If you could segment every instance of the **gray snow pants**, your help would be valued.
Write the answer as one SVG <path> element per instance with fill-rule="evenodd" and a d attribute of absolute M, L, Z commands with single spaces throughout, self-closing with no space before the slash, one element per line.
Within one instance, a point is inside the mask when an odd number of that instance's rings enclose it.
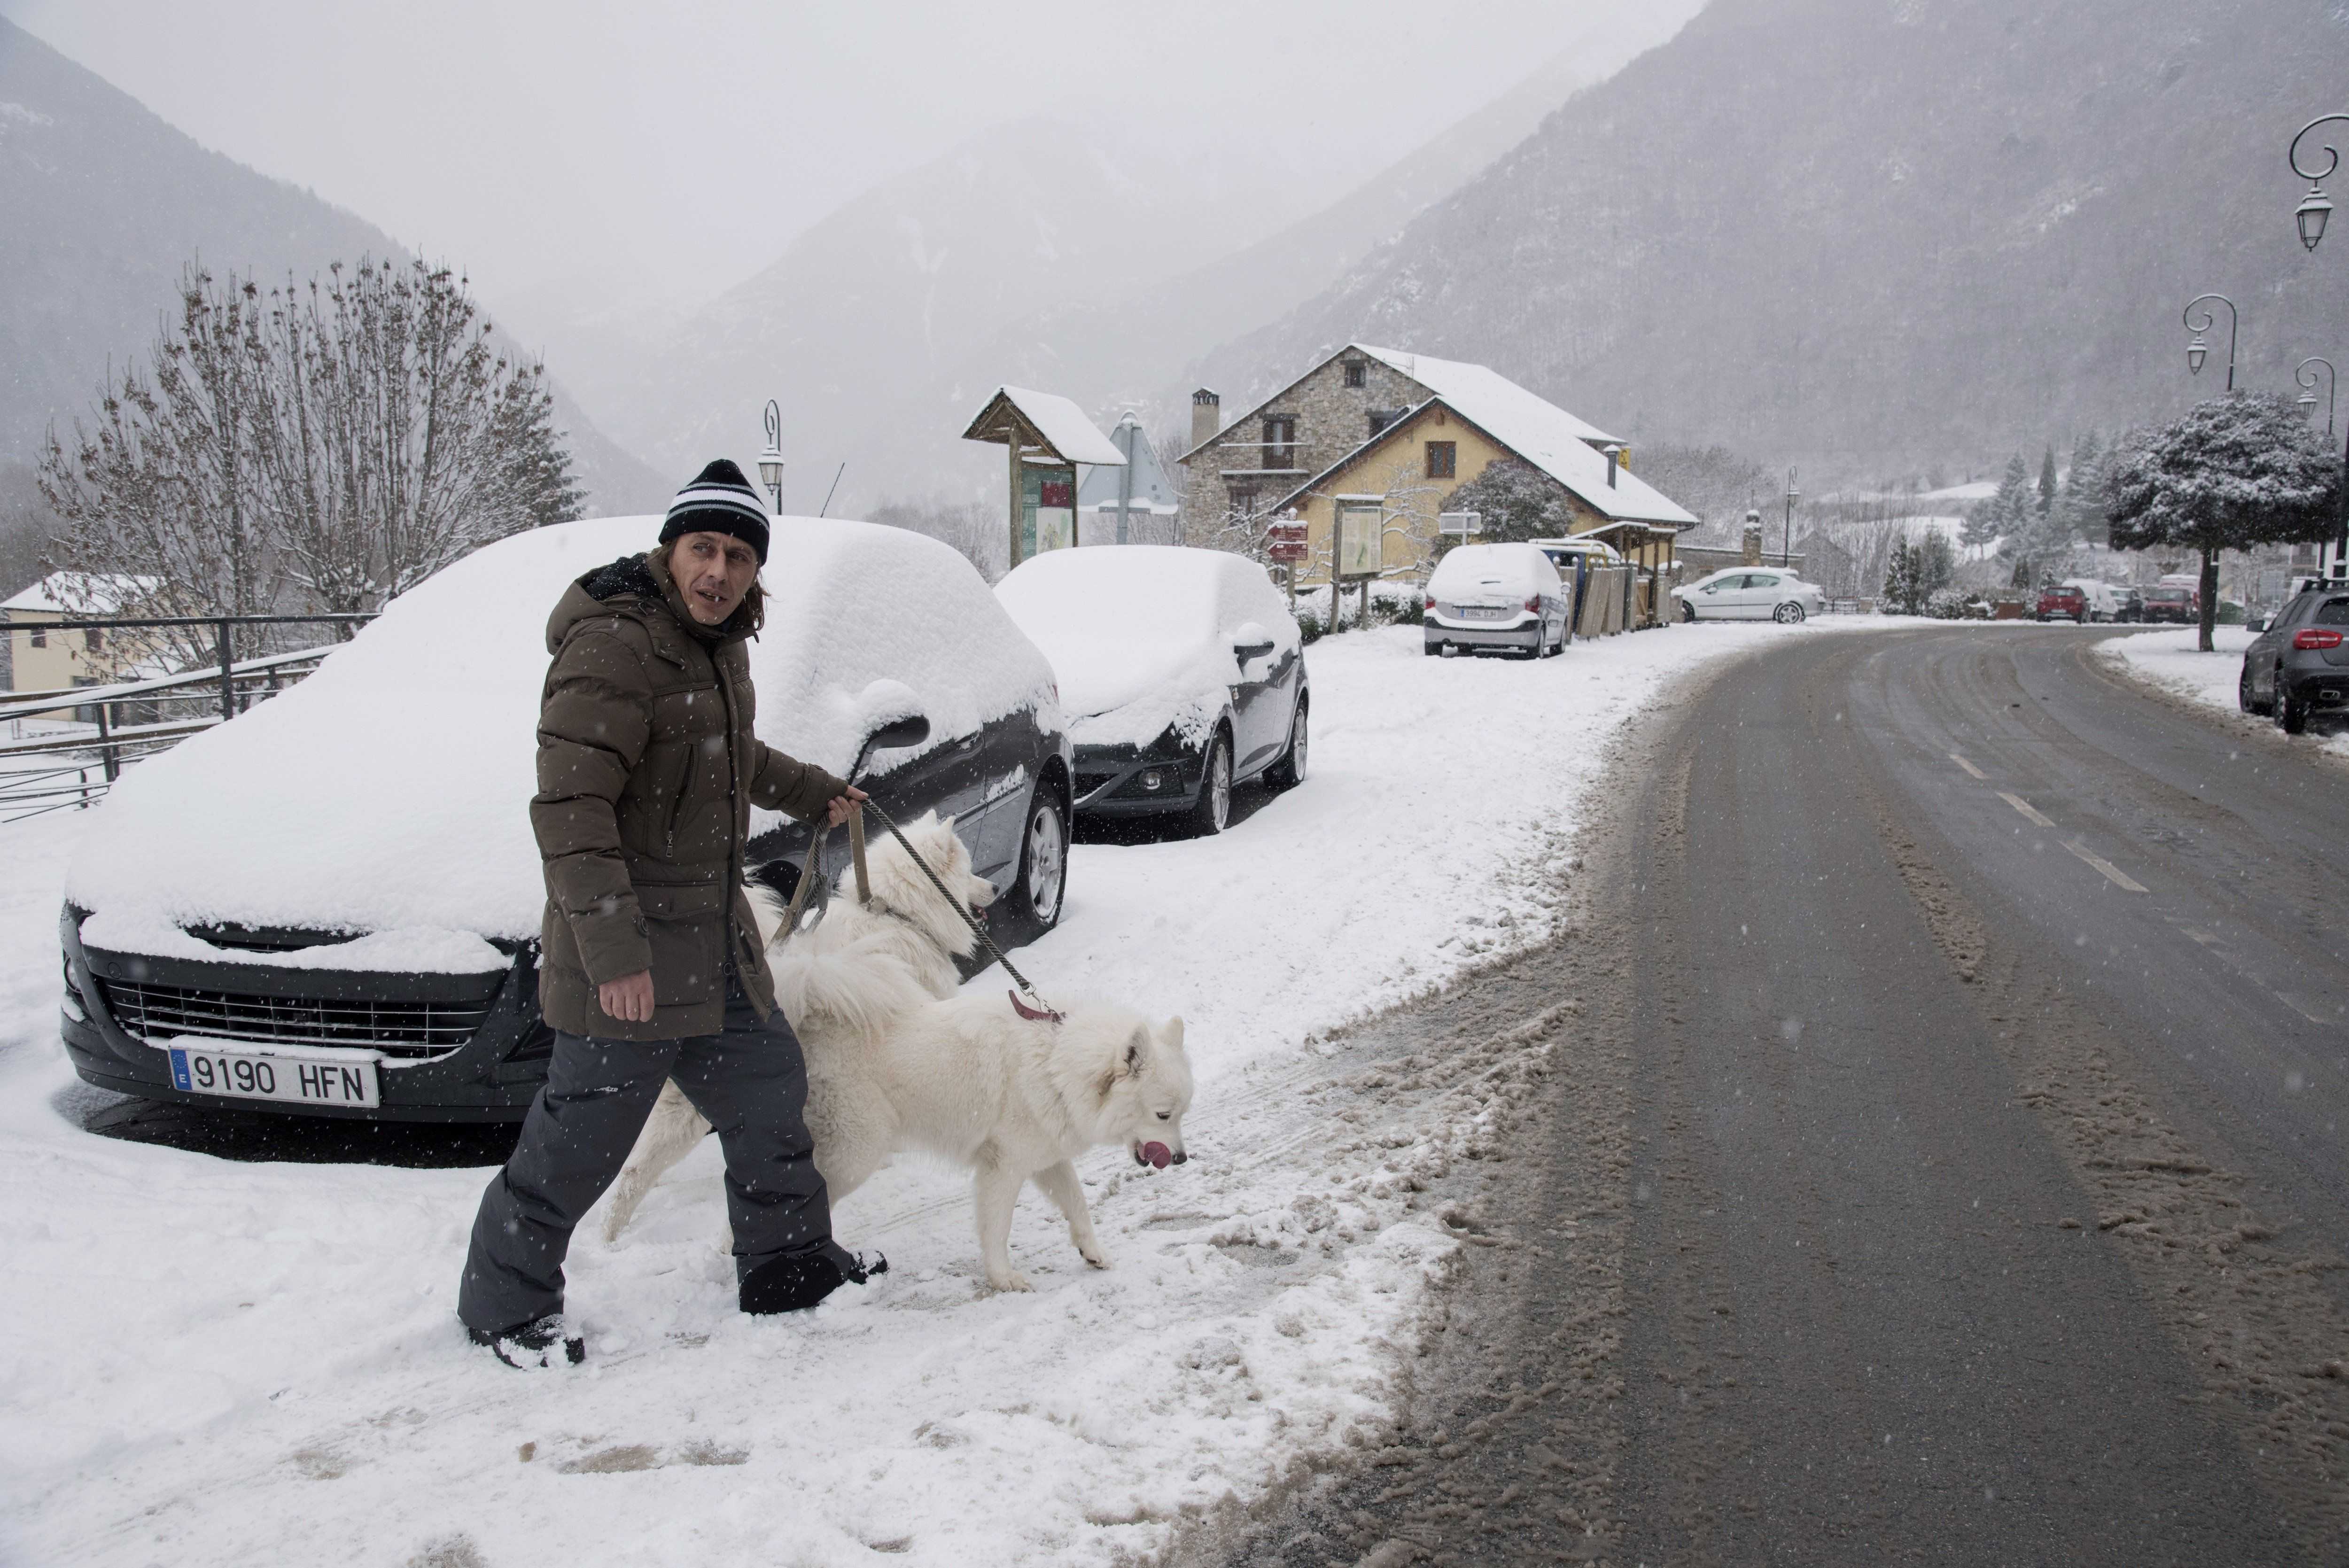
<path fill-rule="evenodd" d="M 801 1047 L 780 1009 L 762 1024 L 730 974 L 722 1033 L 664 1042 L 617 1042 L 556 1034 L 548 1078 L 529 1109 L 516 1150 L 487 1187 L 475 1220 L 458 1302 L 459 1317 L 469 1326 L 492 1333 L 563 1310 L 564 1259 L 574 1229 L 621 1171 L 665 1079 L 672 1078 L 720 1137 L 738 1281 L 784 1253 L 817 1251 L 849 1261 L 832 1241 L 827 1192 L 814 1164 L 803 1112 L 808 1082 Z"/>

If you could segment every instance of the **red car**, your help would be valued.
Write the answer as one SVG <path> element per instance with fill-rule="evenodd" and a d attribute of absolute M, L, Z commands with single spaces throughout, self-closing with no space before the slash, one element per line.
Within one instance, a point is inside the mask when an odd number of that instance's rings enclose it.
<path fill-rule="evenodd" d="M 2036 619 L 2043 623 L 2056 617 L 2068 618 L 2084 624 L 2089 621 L 2091 613 L 2089 603 L 2084 590 L 2075 584 L 2064 584 L 2042 589 L 2037 602 Z"/>
<path fill-rule="evenodd" d="M 2156 585 L 2142 590 L 2144 604 L 2143 620 L 2147 623 L 2172 622 L 2183 624 L 2199 623 L 2199 592 L 2191 588 L 2175 585 Z"/>

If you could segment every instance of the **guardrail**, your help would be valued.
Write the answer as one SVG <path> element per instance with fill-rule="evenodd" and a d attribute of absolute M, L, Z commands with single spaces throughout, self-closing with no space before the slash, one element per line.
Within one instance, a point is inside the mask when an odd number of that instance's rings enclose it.
<path fill-rule="evenodd" d="M 372 614 L 304 616 L 125 618 L 79 617 L 36 622 L 43 630 L 129 630 L 179 626 L 212 628 L 221 662 L 194 670 L 107 685 L 9 693 L 0 703 L 0 824 L 67 808 L 86 808 L 103 797 L 129 765 L 227 720 L 299 682 L 342 643 L 240 659 L 233 657 L 235 628 L 261 625 L 365 623 Z"/>

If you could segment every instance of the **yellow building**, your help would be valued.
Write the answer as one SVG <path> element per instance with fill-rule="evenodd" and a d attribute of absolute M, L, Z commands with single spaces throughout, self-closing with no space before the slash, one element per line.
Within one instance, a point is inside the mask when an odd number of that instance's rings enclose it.
<path fill-rule="evenodd" d="M 57 573 L 1 603 L 7 627 L 10 657 L 8 689 L 13 692 L 54 691 L 106 685 L 154 672 L 154 633 L 121 633 L 104 628 L 61 628 L 54 624 L 69 619 L 103 615 L 135 615 L 155 585 L 152 579 Z"/>
<path fill-rule="evenodd" d="M 1453 493 L 1496 462 L 1518 462 L 1557 482 L 1573 519 L 1570 532 L 1593 534 L 1612 545 L 1638 570 L 1646 618 L 1653 618 L 1680 531 L 1696 525 L 1696 517 L 1633 475 L 1626 444 L 1480 365 L 1350 344 L 1228 427 L 1195 426 L 1187 527 L 1196 543 L 1216 531 L 1245 534 L 1247 523 L 1292 514 L 1308 526 L 1308 552 L 1296 575 L 1299 587 L 1418 576 L 1427 571 Z M 1195 412 L 1215 407 L 1212 393 L 1195 397 Z"/>

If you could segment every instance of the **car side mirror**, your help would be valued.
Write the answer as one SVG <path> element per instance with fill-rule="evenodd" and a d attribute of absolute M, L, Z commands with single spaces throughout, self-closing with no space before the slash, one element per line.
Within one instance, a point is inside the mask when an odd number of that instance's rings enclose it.
<path fill-rule="evenodd" d="M 1267 641 L 1234 644 L 1234 654 L 1242 663 L 1271 654 L 1277 645 L 1273 641 Z"/>
<path fill-rule="evenodd" d="M 930 732 L 929 720 L 923 715 L 913 715 L 895 720 L 874 732 L 864 743 L 867 751 L 908 748 L 920 745 L 928 738 Z"/>

